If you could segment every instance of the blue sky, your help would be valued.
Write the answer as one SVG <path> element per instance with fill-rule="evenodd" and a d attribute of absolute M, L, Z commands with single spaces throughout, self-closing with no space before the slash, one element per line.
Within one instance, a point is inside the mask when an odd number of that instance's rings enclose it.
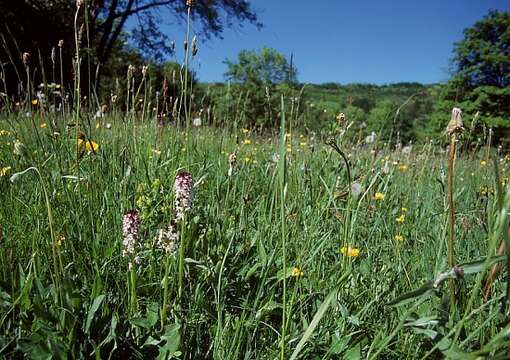
<path fill-rule="evenodd" d="M 364 0 L 353 1 L 331 0 L 257 0 L 250 1 L 264 27 L 260 30 L 248 23 L 241 27 L 226 28 L 222 39 L 201 40 L 200 49 L 193 66 L 200 80 L 205 82 L 222 81 L 226 66 L 222 63 L 226 58 L 235 59 L 241 49 L 257 49 L 263 46 L 273 47 L 289 57 L 292 51 L 299 74 L 298 81 L 316 83 L 331 82 L 350 83 L 355 82 L 380 84 L 413 81 L 427 83 L 441 82 L 448 79 L 449 60 L 452 54 L 453 44 L 462 38 L 462 31 L 480 19 L 491 9 L 510 11 L 510 1 L 506 0 Z M 164 24 L 163 28 L 166 34 L 180 46 L 184 37 L 185 30 L 182 24 Z M 177 53 L 177 59 L 182 58 L 182 54 Z"/>

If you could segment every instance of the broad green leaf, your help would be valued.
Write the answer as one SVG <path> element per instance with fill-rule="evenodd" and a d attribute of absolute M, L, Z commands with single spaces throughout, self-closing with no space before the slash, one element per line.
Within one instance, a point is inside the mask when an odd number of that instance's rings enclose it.
<path fill-rule="evenodd" d="M 96 313 L 101 305 L 101 304 L 105 297 L 105 295 L 99 295 L 99 296 L 95 298 L 88 312 L 86 322 L 85 328 L 85 332 L 88 336 L 89 335 L 90 327 L 94 318 Z"/>
<path fill-rule="evenodd" d="M 333 299 L 336 297 L 337 291 L 333 289 L 323 302 L 314 316 L 310 324 L 304 333 L 301 339 L 297 345 L 290 358 L 290 360 L 296 359 L 299 354 L 308 340 L 309 340 L 313 333 L 319 322 L 325 314 L 329 307 Z"/>

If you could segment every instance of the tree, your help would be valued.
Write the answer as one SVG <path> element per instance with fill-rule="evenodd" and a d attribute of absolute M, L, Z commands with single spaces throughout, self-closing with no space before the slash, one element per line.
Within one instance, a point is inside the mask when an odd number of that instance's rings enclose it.
<path fill-rule="evenodd" d="M 510 143 L 510 76 L 510 12 L 504 12 L 490 11 L 488 15 L 464 31 L 464 38 L 455 45 L 452 62 L 454 71 L 452 79 L 444 85 L 440 93 L 440 97 L 432 117 L 432 125 L 437 133 L 443 131 L 452 107 L 456 106 L 461 108 L 464 112 L 467 125 L 470 128 L 470 119 L 474 118 L 475 113 L 479 113 L 478 121 L 494 130 L 493 141 Z"/>
<path fill-rule="evenodd" d="M 111 57 L 127 42 L 138 48 L 145 57 L 159 62 L 173 50 L 173 44 L 160 27 L 163 18 L 183 22 L 187 15 L 186 0 L 30 0 L 0 1 L 0 43 L 0 62 L 8 65 L 9 76 L 14 76 L 14 65 L 21 74 L 24 70 L 20 60 L 20 53 L 27 52 L 32 54 L 33 63 L 42 65 L 47 69 L 51 69 L 50 55 L 60 40 L 64 40 L 64 68 L 66 81 L 73 79 L 71 59 L 75 56 L 75 34 L 78 38 L 83 61 L 82 66 L 90 67 L 91 71 L 83 71 L 94 76 L 97 66 L 101 70 Z M 189 14 L 195 23 L 195 28 L 205 38 L 213 36 L 221 37 L 225 26 L 231 26 L 237 22 L 242 23 L 247 22 L 261 26 L 248 1 L 244 0 L 195 0 Z M 124 32 L 129 19 L 136 20 L 137 25 L 129 36 Z M 39 51 L 43 64 L 39 64 L 38 57 Z M 42 67 L 37 74 L 41 75 Z"/>
<path fill-rule="evenodd" d="M 240 104 L 241 114 L 239 125 L 248 127 L 269 128 L 276 127 L 279 123 L 279 115 L 281 104 L 280 99 L 282 94 L 286 98 L 290 98 L 294 91 L 293 83 L 296 79 L 297 73 L 296 68 L 291 66 L 283 54 L 274 49 L 263 47 L 258 52 L 245 50 L 241 51 L 236 62 L 228 60 L 224 62 L 228 67 L 225 76 L 227 80 L 234 82 L 232 89 L 232 96 Z"/>
<path fill-rule="evenodd" d="M 488 15 L 481 20 L 475 23 L 473 27 L 464 30 L 464 39 L 459 42 L 455 45 L 453 61 L 455 66 L 456 77 L 457 76 L 464 80 L 466 87 L 473 88 L 480 86 L 494 86 L 500 88 L 510 86 L 510 12 L 504 12 L 490 11 Z"/>
<path fill-rule="evenodd" d="M 291 67 L 285 56 L 274 49 L 263 47 L 258 52 L 246 50 L 241 51 L 238 55 L 237 63 L 229 60 L 224 61 L 228 68 L 225 74 L 226 79 L 239 83 L 270 84 L 278 84 L 287 81 L 295 80 L 297 76 L 297 70 L 293 67 Z"/>

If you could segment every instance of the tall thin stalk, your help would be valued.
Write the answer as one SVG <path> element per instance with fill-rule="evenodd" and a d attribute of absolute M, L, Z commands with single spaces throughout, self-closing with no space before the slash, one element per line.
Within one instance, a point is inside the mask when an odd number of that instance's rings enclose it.
<path fill-rule="evenodd" d="M 285 348 L 286 326 L 287 313 L 286 294 L 286 245 L 286 213 L 285 204 L 287 187 L 286 176 L 286 135 L 285 112 L 283 96 L 281 98 L 281 113 L 280 136 L 279 159 L 278 169 L 279 187 L 280 209 L 280 223 L 281 237 L 282 259 L 282 272 L 284 275 L 282 280 L 283 284 L 282 316 L 281 334 L 280 355 L 281 360 L 285 360 Z"/>
<path fill-rule="evenodd" d="M 62 54 L 63 48 L 63 44 L 64 44 L 63 40 L 59 40 L 58 46 L 59 48 L 59 58 L 60 64 L 59 62 L 60 68 L 60 90 L 61 98 L 62 116 L 66 115 L 65 114 L 65 91 L 64 87 L 63 70 L 63 52 Z"/>
<path fill-rule="evenodd" d="M 455 170 L 456 148 L 459 136 L 463 128 L 462 117 L 462 111 L 458 108 L 454 108 L 452 111 L 451 119 L 447 127 L 447 133 L 450 138 L 450 142 L 448 166 L 448 202 L 449 212 L 448 235 L 448 267 L 453 268 L 455 264 L 454 252 L 455 232 L 455 218 L 454 189 L 454 176 Z M 454 306 L 455 300 L 455 288 L 454 279 L 449 279 L 450 307 Z"/>

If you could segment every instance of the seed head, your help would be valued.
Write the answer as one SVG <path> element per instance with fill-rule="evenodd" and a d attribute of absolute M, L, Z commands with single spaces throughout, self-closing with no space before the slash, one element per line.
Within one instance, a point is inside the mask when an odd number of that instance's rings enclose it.
<path fill-rule="evenodd" d="M 192 40 L 192 56 L 194 57 L 198 53 L 197 38 L 195 35 Z"/>
<path fill-rule="evenodd" d="M 337 124 L 340 125 L 344 123 L 346 118 L 345 114 L 343 113 L 339 113 L 336 117 Z"/>
<path fill-rule="evenodd" d="M 25 66 L 28 66 L 30 63 L 30 54 L 28 52 L 24 52 L 26 53 L 23 53 L 22 57 L 22 61 Z"/>
<path fill-rule="evenodd" d="M 146 66 L 142 66 L 141 72 L 143 77 L 145 78 L 147 74 L 149 66 L 147 64 Z"/>
<path fill-rule="evenodd" d="M 234 173 L 236 165 L 237 157 L 235 153 L 231 153 L 228 158 L 229 164 L 228 176 L 231 177 Z"/>
<path fill-rule="evenodd" d="M 128 67 L 127 74 L 128 79 L 131 79 L 132 78 L 135 71 L 136 70 L 134 65 L 130 64 Z"/>
<path fill-rule="evenodd" d="M 56 51 L 55 47 L 52 47 L 51 52 L 51 60 L 53 64 L 54 65 L 56 61 Z"/>
<path fill-rule="evenodd" d="M 446 129 L 448 136 L 450 136 L 455 133 L 459 133 L 463 130 L 462 111 L 460 108 L 453 108 L 452 110 L 451 119 L 448 124 Z"/>

